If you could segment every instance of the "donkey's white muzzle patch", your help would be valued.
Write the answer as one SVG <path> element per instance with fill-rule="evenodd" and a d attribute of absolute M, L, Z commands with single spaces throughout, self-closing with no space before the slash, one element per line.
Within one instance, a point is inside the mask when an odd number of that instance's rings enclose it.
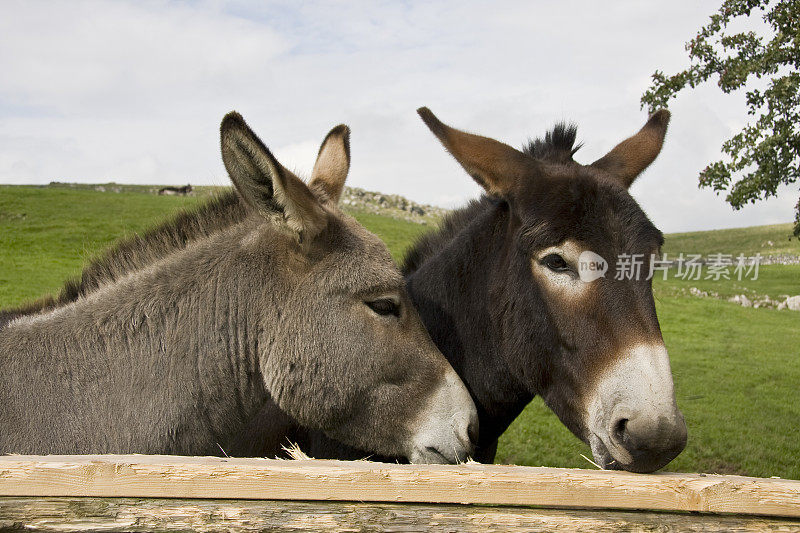
<path fill-rule="evenodd" d="M 441 385 L 431 396 L 428 404 L 418 420 L 416 430 L 412 436 L 408 458 L 411 463 L 456 463 L 463 462 L 473 453 L 478 429 L 478 415 L 472 398 L 458 375 L 450 368 Z"/>
<path fill-rule="evenodd" d="M 587 424 L 590 434 L 588 439 L 595 459 L 605 468 L 618 468 L 638 472 L 654 471 L 664 466 L 682 451 L 686 442 L 686 428 L 683 416 L 676 404 L 668 354 L 663 344 L 641 344 L 633 347 L 600 377 L 587 409 Z"/>

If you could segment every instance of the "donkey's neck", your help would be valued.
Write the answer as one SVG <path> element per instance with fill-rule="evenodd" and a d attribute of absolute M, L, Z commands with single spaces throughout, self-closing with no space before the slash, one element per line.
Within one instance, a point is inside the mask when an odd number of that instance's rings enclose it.
<path fill-rule="evenodd" d="M 504 248 L 509 220 L 508 204 L 488 204 L 467 224 L 441 247 L 438 253 L 428 257 L 407 279 L 409 292 L 433 340 L 460 376 L 472 394 L 480 416 L 480 448 L 489 448 L 529 402 L 533 396 L 506 362 L 501 334 L 492 318 L 492 286 L 498 282 L 495 278 L 503 273 Z"/>
<path fill-rule="evenodd" d="M 17 435 L 16 443 L 0 438 L 1 452 L 40 453 L 138 453 L 217 454 L 267 398 L 258 362 L 258 332 L 262 324 L 255 312 L 264 306 L 255 305 L 256 291 L 242 282 L 254 275 L 236 251 L 246 228 L 231 228 L 102 288 L 87 297 L 51 312 L 20 319 L 7 327 L 0 337 L 0 357 L 15 367 L 5 375 L 17 376 L 12 380 L 0 380 L 0 394 L 12 403 L 10 411 L 37 412 L 37 419 L 9 433 Z M 32 395 L 26 390 L 48 390 L 50 395 Z"/>

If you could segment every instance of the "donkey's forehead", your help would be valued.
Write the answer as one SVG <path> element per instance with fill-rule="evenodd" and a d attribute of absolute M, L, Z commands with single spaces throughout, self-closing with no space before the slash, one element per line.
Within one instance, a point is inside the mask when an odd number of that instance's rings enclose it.
<path fill-rule="evenodd" d="M 352 290 L 400 290 L 404 285 L 404 281 L 384 242 L 357 222 L 353 217 L 336 210 L 332 211 L 326 243 L 324 243 L 331 260 L 326 262 L 326 266 L 337 279 L 337 285 L 346 286 Z"/>
<path fill-rule="evenodd" d="M 332 235 L 337 241 L 337 245 L 350 253 L 358 255 L 367 255 L 372 260 L 391 260 L 391 256 L 385 243 L 376 235 L 368 230 L 353 217 L 337 209 L 330 211 L 331 219 Z"/>
<path fill-rule="evenodd" d="M 663 244 L 663 235 L 652 223 L 638 204 L 623 187 L 577 164 L 569 165 L 559 165 L 558 171 L 534 177 L 521 198 L 517 209 L 523 224 L 523 235 L 530 245 L 545 246 L 552 245 L 571 239 L 591 246 L 617 249 L 621 251 L 648 251 Z"/>

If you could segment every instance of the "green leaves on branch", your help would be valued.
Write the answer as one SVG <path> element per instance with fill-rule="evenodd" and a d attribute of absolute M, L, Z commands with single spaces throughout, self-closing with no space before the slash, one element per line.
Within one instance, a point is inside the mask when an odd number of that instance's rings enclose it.
<path fill-rule="evenodd" d="M 800 172 L 800 0 L 726 0 L 710 20 L 686 46 L 692 64 L 685 70 L 669 76 L 658 70 L 652 76 L 653 83 L 641 98 L 642 107 L 647 106 L 651 111 L 664 107 L 685 88 L 693 88 L 713 77 L 717 77 L 717 85 L 726 94 L 744 87 L 748 114 L 755 119 L 722 145 L 722 151 L 728 158 L 710 164 L 700 173 L 699 184 L 719 192 L 727 191 L 726 199 L 735 209 L 776 195 L 779 185 L 796 183 Z M 753 32 L 726 33 L 729 23 L 735 19 L 761 16 L 769 28 L 764 36 Z M 796 207 L 794 235 L 800 236 L 800 199 Z M 758 83 L 762 88 L 752 87 L 760 78 L 767 81 Z"/>

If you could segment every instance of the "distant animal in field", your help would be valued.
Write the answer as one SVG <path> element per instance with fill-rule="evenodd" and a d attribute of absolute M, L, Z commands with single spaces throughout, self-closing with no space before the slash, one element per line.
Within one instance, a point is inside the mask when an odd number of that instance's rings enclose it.
<path fill-rule="evenodd" d="M 128 453 L 206 455 L 244 455 L 254 451 L 278 450 L 294 427 L 313 428 L 335 441 L 380 455 L 404 457 L 413 462 L 458 462 L 472 453 L 477 431 L 477 413 L 466 387 L 432 342 L 411 303 L 403 279 L 384 244 L 336 206 L 350 166 L 348 127 L 336 126 L 324 139 L 308 186 L 279 163 L 236 112 L 228 114 L 221 124 L 222 157 L 236 191 L 208 202 L 143 235 L 125 240 L 87 267 L 81 279 L 68 284 L 58 297 L 43 299 L 24 308 L 0 311 L 0 453 L 65 454 Z M 249 432 L 257 416 L 257 433 Z"/>
<path fill-rule="evenodd" d="M 192 192 L 193 188 L 190 184 L 181 187 L 167 186 L 163 187 L 158 190 L 158 195 L 177 195 L 184 196 Z"/>

